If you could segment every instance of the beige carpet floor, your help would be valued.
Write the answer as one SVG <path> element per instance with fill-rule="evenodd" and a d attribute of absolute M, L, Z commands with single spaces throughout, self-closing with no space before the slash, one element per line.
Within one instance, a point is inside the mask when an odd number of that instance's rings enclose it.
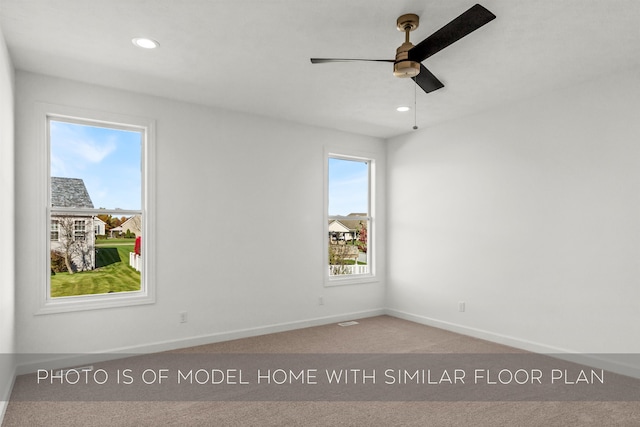
<path fill-rule="evenodd" d="M 63 397 L 40 401 L 28 397 L 34 385 L 33 375 L 19 376 L 4 418 L 2 427 L 17 426 L 640 426 L 640 403 L 637 398 L 638 381 L 621 382 L 621 395 L 634 394 L 631 399 L 607 400 L 572 399 L 570 395 L 560 400 L 539 401 L 535 394 L 496 400 L 490 396 L 465 400 L 417 401 L 386 399 L 368 400 L 365 393 L 362 397 L 337 393 L 335 399 L 307 400 L 304 393 L 291 399 L 279 397 L 254 399 L 249 385 L 236 395 L 232 385 L 231 398 L 190 400 L 190 395 L 169 394 L 170 398 L 139 394 L 137 398 L 93 400 L 90 395 L 83 395 L 75 401 L 68 401 Z M 263 355 L 264 361 L 273 355 L 277 364 L 289 360 L 324 360 L 323 355 L 341 355 L 339 361 L 353 364 L 353 360 L 370 360 L 372 369 L 381 360 L 387 363 L 402 355 L 416 356 L 429 355 L 431 362 L 457 358 L 462 366 L 470 360 L 483 363 L 495 356 L 503 361 L 518 360 L 531 354 L 508 347 L 387 316 L 358 319 L 358 325 L 343 327 L 334 324 L 195 347 L 164 353 L 184 363 L 193 355 L 229 355 L 240 360 L 242 356 Z M 108 362 L 103 366 L 135 366 L 143 366 L 159 355 L 139 356 L 127 362 Z M 390 355 L 391 359 L 381 359 L 375 355 Z"/>

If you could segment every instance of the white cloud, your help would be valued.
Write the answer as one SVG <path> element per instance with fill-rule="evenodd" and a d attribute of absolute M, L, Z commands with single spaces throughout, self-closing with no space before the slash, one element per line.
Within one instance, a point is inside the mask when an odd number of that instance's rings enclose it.
<path fill-rule="evenodd" d="M 98 140 L 89 132 L 85 131 L 85 127 L 60 123 L 52 123 L 52 148 L 56 148 L 54 153 L 52 149 L 52 164 L 55 158 L 62 170 L 66 166 L 61 159 L 65 161 L 96 163 L 102 162 L 106 157 L 117 149 L 117 145 L 113 136 L 106 139 L 102 138 Z"/>
<path fill-rule="evenodd" d="M 67 145 L 68 149 L 74 152 L 77 156 L 86 161 L 92 163 L 99 163 L 111 153 L 116 150 L 117 146 L 113 140 L 97 142 L 89 139 L 76 139 L 67 141 Z"/>

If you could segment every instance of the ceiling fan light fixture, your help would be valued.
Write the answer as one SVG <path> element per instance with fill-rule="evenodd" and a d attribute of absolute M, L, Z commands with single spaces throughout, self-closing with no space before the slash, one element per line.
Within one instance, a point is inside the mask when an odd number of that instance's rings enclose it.
<path fill-rule="evenodd" d="M 406 78 L 414 77 L 418 75 L 420 71 L 420 63 L 413 61 L 406 60 L 394 63 L 394 69 L 393 73 L 395 77 Z"/>

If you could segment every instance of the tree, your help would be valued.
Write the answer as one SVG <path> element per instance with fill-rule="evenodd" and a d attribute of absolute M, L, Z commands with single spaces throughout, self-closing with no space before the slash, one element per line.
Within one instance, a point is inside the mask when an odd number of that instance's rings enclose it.
<path fill-rule="evenodd" d="M 74 269 L 72 268 L 73 262 L 72 260 L 74 255 L 78 250 L 78 243 L 74 237 L 74 217 L 57 217 L 60 248 L 56 250 L 59 254 L 59 255 L 63 257 L 66 269 L 70 274 L 74 274 Z"/>
<path fill-rule="evenodd" d="M 366 223 L 361 223 L 361 228 L 359 232 L 358 241 L 357 245 L 361 251 L 365 253 L 367 252 L 368 234 L 367 230 Z"/>
<path fill-rule="evenodd" d="M 350 270 L 348 266 L 357 260 L 359 252 L 358 247 L 352 244 L 347 244 L 338 239 L 336 243 L 332 243 L 330 239 L 329 250 L 329 259 L 330 275 L 335 275 L 350 274 Z M 351 263 L 347 261 L 352 260 Z"/>

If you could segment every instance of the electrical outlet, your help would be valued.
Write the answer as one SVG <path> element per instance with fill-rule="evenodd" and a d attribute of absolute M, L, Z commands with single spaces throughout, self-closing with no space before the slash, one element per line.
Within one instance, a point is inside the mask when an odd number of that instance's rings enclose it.
<path fill-rule="evenodd" d="M 458 311 L 461 312 L 465 312 L 466 306 L 465 302 L 463 301 L 459 301 L 458 304 Z"/>
<path fill-rule="evenodd" d="M 319 297 L 318 300 L 318 304 L 320 305 L 324 305 L 324 301 L 323 297 Z"/>
<path fill-rule="evenodd" d="M 188 315 L 186 311 L 184 311 L 179 313 L 180 321 L 180 323 L 186 323 L 188 320 Z"/>

